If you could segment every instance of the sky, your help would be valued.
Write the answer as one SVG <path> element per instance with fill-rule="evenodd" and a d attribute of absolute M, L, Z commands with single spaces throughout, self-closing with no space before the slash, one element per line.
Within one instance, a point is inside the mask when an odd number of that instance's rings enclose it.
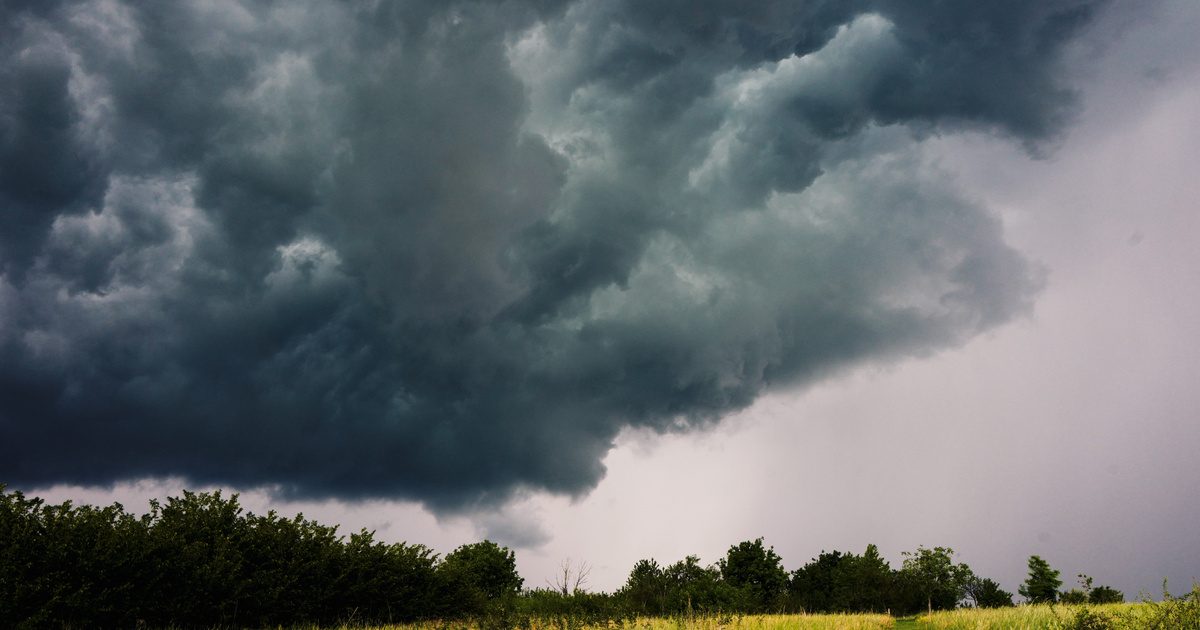
<path fill-rule="evenodd" d="M 1134 595 L 1200 579 L 1200 343 L 1200 120 L 1200 5 L 1190 2 L 1015 1 L 993 9 L 973 2 L 408 2 L 106 2 L 11 2 L 0 9 L 0 442 L 0 481 L 53 500 L 124 503 L 130 510 L 185 488 L 233 488 L 251 510 L 278 509 L 447 551 L 485 536 L 515 548 L 527 586 L 544 585 L 564 558 L 591 565 L 590 588 L 614 590 L 639 558 L 717 560 L 731 544 L 763 536 L 793 570 L 825 549 L 860 551 L 872 542 L 894 563 L 918 545 L 953 547 L 961 560 L 1015 592 L 1031 554 Z"/>

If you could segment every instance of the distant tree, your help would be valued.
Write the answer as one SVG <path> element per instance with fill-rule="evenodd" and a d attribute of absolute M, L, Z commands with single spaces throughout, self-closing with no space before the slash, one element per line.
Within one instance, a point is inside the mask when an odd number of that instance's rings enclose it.
<path fill-rule="evenodd" d="M 803 610 L 809 612 L 844 612 L 881 611 L 887 609 L 892 588 L 893 572 L 880 555 L 875 545 L 869 545 L 862 556 L 837 551 L 823 552 L 809 563 L 792 573 L 788 590 L 789 607 L 794 610 Z"/>
<path fill-rule="evenodd" d="M 843 561 L 846 557 L 839 550 L 830 552 L 822 551 L 818 556 L 792 573 L 789 583 L 789 598 L 793 608 L 807 612 L 833 612 L 838 610 L 835 592 Z"/>
<path fill-rule="evenodd" d="M 954 609 L 965 594 L 965 587 L 972 574 L 969 568 L 964 564 L 955 564 L 952 559 L 954 551 L 947 547 L 936 547 L 931 550 L 919 546 L 916 552 L 903 552 L 904 558 L 900 576 L 922 594 L 929 612 L 935 609 Z"/>
<path fill-rule="evenodd" d="M 1059 594 L 1059 601 L 1064 604 L 1084 604 L 1089 601 L 1092 588 L 1093 578 L 1084 574 L 1078 574 L 1077 579 L 1081 588 L 1074 588 L 1069 591 L 1064 591 Z"/>
<path fill-rule="evenodd" d="M 723 581 L 743 593 L 745 609 L 752 612 L 764 612 L 778 609 L 782 605 L 788 581 L 788 576 L 781 563 L 781 559 L 772 548 L 764 547 L 762 537 L 752 541 L 746 541 L 730 547 L 725 558 L 718 563 Z"/>
<path fill-rule="evenodd" d="M 520 592 L 524 581 L 517 572 L 513 552 L 490 541 L 485 541 L 461 546 L 447 556 L 436 568 L 437 587 L 439 610 L 443 616 L 452 616 L 455 611 L 471 615 L 479 615 L 488 611 L 497 600 L 511 598 Z"/>
<path fill-rule="evenodd" d="M 486 598 L 493 599 L 514 595 L 520 592 L 524 581 L 517 571 L 514 552 L 491 541 L 486 540 L 477 543 L 462 545 L 448 555 L 438 567 L 438 571 L 462 580 L 472 588 L 476 589 Z"/>
<path fill-rule="evenodd" d="M 992 608 L 1013 606 L 1012 593 L 1003 590 L 998 583 L 991 579 L 972 576 L 966 584 L 965 593 L 976 608 Z"/>
<path fill-rule="evenodd" d="M 1081 588 L 1076 589 L 1060 594 L 1060 601 L 1064 603 L 1075 604 L 1090 603 L 1095 604 L 1120 603 L 1124 601 L 1124 596 L 1122 592 L 1111 587 L 1105 586 L 1093 587 L 1094 579 L 1086 574 L 1077 574 L 1077 580 Z"/>
<path fill-rule="evenodd" d="M 584 591 L 584 587 L 588 581 L 591 569 L 590 565 L 584 561 L 574 565 L 569 557 L 562 562 L 552 581 L 548 579 L 547 583 L 550 587 L 564 596 L 580 593 Z"/>
<path fill-rule="evenodd" d="M 1057 601 L 1058 589 L 1062 584 L 1059 571 L 1052 569 L 1048 563 L 1037 555 L 1029 557 L 1028 564 L 1029 573 L 1026 580 L 1019 588 L 1018 592 L 1031 603 L 1051 603 Z"/>
<path fill-rule="evenodd" d="M 1074 588 L 1068 591 L 1063 591 L 1058 594 L 1058 602 L 1063 604 L 1072 605 L 1089 603 L 1089 594 L 1081 589 Z"/>
<path fill-rule="evenodd" d="M 837 583 L 839 592 L 845 593 L 838 598 L 847 611 L 864 611 L 873 612 L 887 609 L 894 578 L 889 564 L 882 558 L 875 544 L 869 544 L 861 556 L 850 556 L 844 564 Z"/>
<path fill-rule="evenodd" d="M 666 611 L 675 613 L 710 612 L 735 610 L 742 604 L 738 598 L 739 592 L 722 579 L 719 567 L 711 565 L 707 566 L 701 565 L 698 556 L 691 555 L 669 566 L 663 571 L 667 586 Z"/>
<path fill-rule="evenodd" d="M 793 608 L 807 612 L 832 612 L 836 610 L 834 603 L 834 593 L 837 575 L 841 568 L 842 559 L 846 557 L 839 551 L 822 551 L 820 555 L 813 559 L 807 564 L 792 572 L 791 580 L 787 584 L 788 596 Z"/>
<path fill-rule="evenodd" d="M 1093 604 L 1103 604 L 1120 603 L 1124 602 L 1124 597 L 1123 592 L 1114 588 L 1109 586 L 1101 585 L 1092 589 L 1089 595 L 1089 601 Z"/>
<path fill-rule="evenodd" d="M 669 589 L 668 580 L 662 567 L 653 559 L 638 561 L 634 566 L 625 584 L 618 593 L 625 598 L 627 605 L 635 612 L 642 615 L 661 615 L 666 612 L 667 598 Z"/>

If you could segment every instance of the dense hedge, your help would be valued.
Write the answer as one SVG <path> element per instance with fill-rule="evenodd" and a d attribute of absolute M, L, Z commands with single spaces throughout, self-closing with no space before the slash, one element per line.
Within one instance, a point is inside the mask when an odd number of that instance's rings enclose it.
<path fill-rule="evenodd" d="M 117 504 L 106 508 L 51 504 L 0 488 L 0 627 L 76 627 L 80 628 L 266 626 L 312 623 L 406 621 L 422 618 L 472 615 L 483 612 L 490 601 L 514 595 L 520 588 L 512 552 L 488 543 L 465 546 L 442 561 L 423 545 L 383 544 L 366 531 L 342 537 L 333 528 L 301 517 L 283 518 L 272 512 L 262 517 L 243 511 L 235 494 L 191 493 L 154 504 L 146 516 L 133 516 Z"/>
<path fill-rule="evenodd" d="M 665 567 L 650 559 L 636 562 L 624 587 L 611 594 L 582 592 L 577 566 L 573 581 L 569 564 L 556 589 L 523 590 L 513 552 L 488 541 L 463 546 L 442 558 L 423 545 L 379 543 L 367 530 L 344 537 L 333 528 L 304 518 L 246 513 L 235 495 L 190 492 L 152 504 L 148 514 L 135 516 L 118 504 L 106 507 L 51 505 L 0 486 L 0 628 L 264 627 L 401 622 L 423 619 L 475 619 L 484 627 L 527 627 L 532 619 L 559 618 L 587 624 L 642 615 L 664 616 L 772 612 L 912 612 L 955 607 L 967 599 L 980 606 L 1011 605 L 1011 594 L 952 560 L 953 550 L 938 547 L 906 553 L 902 568 L 892 569 L 872 544 L 862 555 L 830 551 L 788 574 L 779 556 L 760 539 L 734 544 L 716 564 L 704 566 L 695 555 Z M 1106 587 L 1091 588 L 1091 579 L 1080 575 L 1093 598 L 1120 601 L 1121 593 Z"/>

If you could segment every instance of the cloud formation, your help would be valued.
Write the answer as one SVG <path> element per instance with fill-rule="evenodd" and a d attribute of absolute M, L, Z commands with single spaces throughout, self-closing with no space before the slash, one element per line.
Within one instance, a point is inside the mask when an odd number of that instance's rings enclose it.
<path fill-rule="evenodd" d="M 969 1 L 743 2 L 160 2 L 8 2 L 0 12 L 0 440 L 0 479 L 30 485 L 180 475 L 196 482 L 272 487 L 289 496 L 410 497 L 445 511 L 501 501 L 522 488 L 579 495 L 603 477 L 602 459 L 623 427 L 678 431 L 707 427 L 772 387 L 799 386 L 858 363 L 926 354 L 964 341 L 1025 311 L 1039 284 L 1037 269 L 1005 244 L 999 220 L 911 150 L 927 134 L 985 128 L 1035 150 L 1054 139 L 1077 106 L 1059 57 L 1100 7 L 1092 0 L 1022 1 L 995 8 Z"/>

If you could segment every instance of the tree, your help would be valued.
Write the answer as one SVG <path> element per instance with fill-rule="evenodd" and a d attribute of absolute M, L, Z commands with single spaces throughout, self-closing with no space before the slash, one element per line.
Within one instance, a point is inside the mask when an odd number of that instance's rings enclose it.
<path fill-rule="evenodd" d="M 1089 596 L 1087 592 L 1077 588 L 1073 588 L 1073 589 L 1059 593 L 1058 598 L 1059 603 L 1070 605 L 1084 604 L 1089 601 Z"/>
<path fill-rule="evenodd" d="M 824 552 L 803 567 L 793 572 L 789 586 L 789 607 L 794 610 L 803 610 L 809 612 L 855 612 L 882 611 L 889 607 L 888 600 L 892 592 L 893 572 L 880 555 L 876 546 L 871 544 L 861 556 L 852 553 Z"/>
<path fill-rule="evenodd" d="M 1082 588 L 1074 588 L 1069 591 L 1065 591 L 1059 594 L 1059 601 L 1064 604 L 1084 604 L 1088 602 L 1092 586 L 1093 578 L 1084 574 L 1077 574 L 1078 582 Z"/>
<path fill-rule="evenodd" d="M 973 576 L 967 582 L 965 590 L 967 596 L 977 608 L 992 608 L 1013 606 L 1012 594 L 1000 588 L 1000 584 L 990 579 Z"/>
<path fill-rule="evenodd" d="M 939 609 L 953 609 L 964 596 L 965 586 L 973 574 L 965 564 L 954 564 L 952 558 L 954 551 L 947 547 L 936 547 L 931 550 L 919 546 L 916 552 L 903 552 L 904 559 L 901 574 L 926 600 L 927 610 L 931 613 L 935 606 Z"/>
<path fill-rule="evenodd" d="M 1093 578 L 1085 574 L 1077 574 L 1078 581 L 1082 588 L 1083 599 L 1078 596 L 1080 592 L 1077 588 L 1061 595 L 1060 600 L 1064 603 L 1089 603 L 1096 604 L 1119 603 L 1124 602 L 1124 596 L 1122 592 L 1109 586 L 1103 586 L 1093 587 Z"/>
<path fill-rule="evenodd" d="M 715 566 L 701 566 L 698 556 L 690 555 L 664 569 L 664 576 L 667 583 L 667 599 L 666 608 L 668 612 L 690 614 L 694 611 L 730 611 L 738 608 L 737 594 L 731 585 L 722 580 L 719 568 Z"/>
<path fill-rule="evenodd" d="M 562 562 L 553 582 L 547 579 L 547 583 L 554 590 L 565 596 L 583 592 L 583 587 L 587 583 L 591 568 L 587 562 L 581 562 L 577 565 L 573 565 L 569 557 Z"/>
<path fill-rule="evenodd" d="M 836 550 L 832 552 L 821 551 L 820 555 L 792 573 L 789 585 L 789 597 L 794 608 L 809 612 L 834 612 L 839 610 L 835 592 L 843 561 L 847 556 Z"/>
<path fill-rule="evenodd" d="M 448 576 L 461 580 L 488 599 L 495 599 L 519 593 L 524 583 L 516 568 L 514 552 L 491 541 L 485 540 L 477 543 L 462 545 L 446 556 L 438 570 Z"/>
<path fill-rule="evenodd" d="M 882 611 L 888 608 L 887 602 L 892 591 L 893 573 L 887 561 L 882 558 L 876 545 L 870 543 L 861 556 L 848 555 L 839 576 L 837 583 L 839 595 L 838 599 L 847 611 Z"/>
<path fill-rule="evenodd" d="M 1051 603 L 1057 601 L 1058 591 L 1063 582 L 1059 578 L 1060 572 L 1051 568 L 1049 564 L 1037 555 L 1029 557 L 1028 564 L 1029 575 L 1026 580 L 1019 588 L 1018 592 L 1031 603 Z"/>
<path fill-rule="evenodd" d="M 626 600 L 631 608 L 640 614 L 655 616 L 665 614 L 668 583 L 664 570 L 652 559 L 647 560 L 643 559 L 636 563 L 620 593 Z"/>
<path fill-rule="evenodd" d="M 745 606 L 752 612 L 764 612 L 781 606 L 788 580 L 788 576 L 781 563 L 781 559 L 772 548 L 765 548 L 761 537 L 753 541 L 746 541 L 730 547 L 725 558 L 719 562 L 721 576 L 728 584 L 741 591 L 745 599 Z"/>
<path fill-rule="evenodd" d="M 1089 601 L 1093 604 L 1103 604 L 1120 603 L 1124 602 L 1124 597 L 1123 592 L 1114 588 L 1109 586 L 1102 585 L 1092 589 L 1089 595 Z"/>

